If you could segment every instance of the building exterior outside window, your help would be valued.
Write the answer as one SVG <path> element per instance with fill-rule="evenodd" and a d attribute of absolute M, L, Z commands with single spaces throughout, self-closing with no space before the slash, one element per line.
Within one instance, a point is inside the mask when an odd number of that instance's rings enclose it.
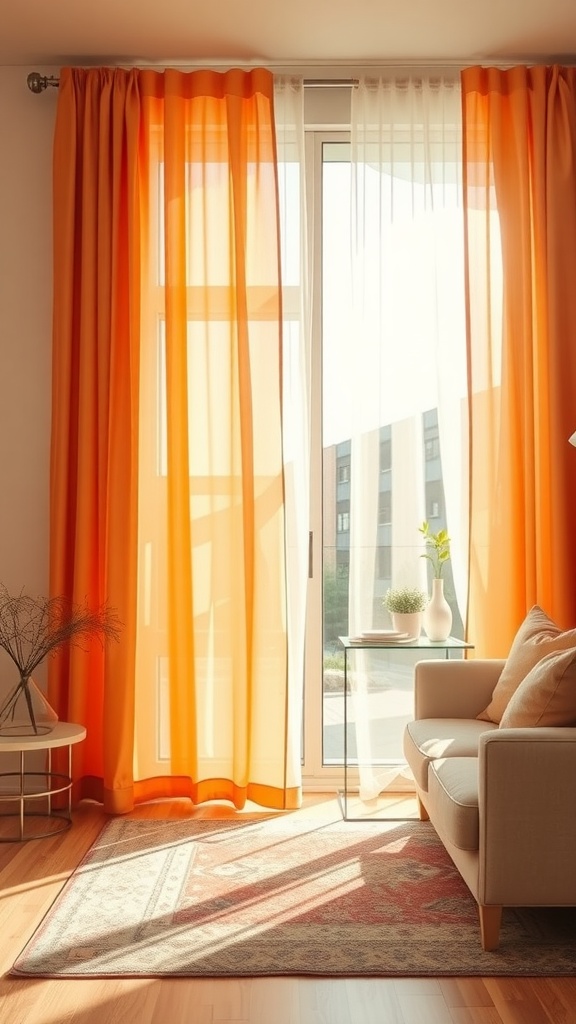
<path fill-rule="evenodd" d="M 342 588 L 347 586 L 350 558 L 350 493 L 354 470 L 350 440 L 324 449 L 323 499 L 324 503 L 324 571 L 327 577 L 340 579 L 339 590 L 338 615 L 331 615 L 330 636 L 326 629 L 325 644 L 331 647 L 337 644 L 337 637 L 348 633 L 348 615 L 346 593 Z M 387 425 L 380 428 L 380 455 L 375 566 L 374 608 L 376 622 L 381 611 L 381 601 L 386 589 L 392 585 L 391 573 L 392 559 L 392 502 L 393 488 L 391 427 Z M 434 521 L 434 532 L 447 526 L 444 513 L 445 508 L 437 414 L 435 408 L 423 414 L 423 462 L 425 506 L 429 520 Z M 461 618 L 456 605 L 450 563 L 448 563 L 445 581 L 445 591 L 453 609 L 454 621 L 452 633 L 456 636 L 464 635 Z"/>

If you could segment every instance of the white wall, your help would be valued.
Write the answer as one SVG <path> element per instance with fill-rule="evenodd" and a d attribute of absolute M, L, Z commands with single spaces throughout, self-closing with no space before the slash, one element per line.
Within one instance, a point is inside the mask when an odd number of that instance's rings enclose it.
<path fill-rule="evenodd" d="M 58 90 L 52 88 L 37 96 L 27 88 L 27 74 L 34 69 L 44 74 L 57 74 L 59 69 L 36 67 L 0 67 L 0 579 L 12 592 L 24 588 L 33 595 L 48 594 L 49 457 L 51 394 L 52 208 L 52 143 Z M 0 661 L 0 694 L 8 671 L 6 659 Z"/>

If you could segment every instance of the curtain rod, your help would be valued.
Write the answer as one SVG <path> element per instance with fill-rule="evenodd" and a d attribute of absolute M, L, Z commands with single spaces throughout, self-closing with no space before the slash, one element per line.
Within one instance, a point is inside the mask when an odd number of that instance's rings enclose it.
<path fill-rule="evenodd" d="M 493 57 L 486 56 L 464 59 L 439 59 L 371 60 L 367 62 L 337 61 L 300 62 L 296 61 L 263 61 L 259 66 L 266 67 L 272 72 L 286 76 L 302 74 L 304 87 L 344 87 L 353 88 L 359 84 L 358 75 L 391 71 L 401 71 L 408 74 L 412 72 L 435 72 L 461 70 L 470 66 L 493 66 L 502 69 L 510 69 L 517 66 L 559 65 L 572 66 L 576 64 L 576 57 L 572 55 L 527 55 L 523 58 L 513 57 L 500 57 L 495 61 Z M 31 72 L 27 77 L 28 88 L 34 93 L 39 94 L 48 88 L 60 86 L 58 75 L 44 76 L 37 72 Z M 246 70 L 254 70 L 254 64 L 231 63 L 223 60 L 213 60 L 194 64 L 195 70 L 238 67 L 242 67 Z M 349 71 L 350 78 L 308 78 L 305 73 L 314 74 L 316 70 L 320 73 L 328 71 L 333 73 Z M 153 62 L 145 67 L 164 66 Z M 190 64 L 180 66 L 190 70 Z"/>
<path fill-rule="evenodd" d="M 31 92 L 38 94 L 44 91 L 49 87 L 59 87 L 59 78 L 56 76 L 43 76 L 38 72 L 30 72 L 27 77 L 27 85 Z M 329 79 L 304 79 L 302 84 L 306 87 L 321 87 L 325 88 L 336 87 L 353 87 L 358 84 L 358 79 L 353 78 L 343 79 Z"/>
<path fill-rule="evenodd" d="M 570 67 L 576 63 L 575 57 L 566 58 L 552 57 L 546 60 L 525 58 L 525 60 L 512 59 L 498 60 L 497 64 L 488 59 L 469 61 L 425 61 L 421 62 L 409 61 L 394 63 L 372 61 L 365 65 L 349 65 L 353 77 L 345 78 L 303 78 L 304 87 L 313 88 L 317 87 L 330 88 L 336 87 L 353 88 L 359 84 L 358 73 L 367 74 L 395 70 L 407 73 L 428 71 L 438 73 L 442 70 L 460 70 L 471 65 L 484 66 L 496 66 L 500 68 L 511 68 L 517 66 L 532 66 L 544 63 L 549 65 L 560 64 Z M 40 94 L 48 88 L 59 86 L 59 77 L 54 75 L 46 76 L 36 71 L 28 74 L 27 79 L 28 88 L 35 94 Z M 260 65 L 287 76 L 295 75 L 304 70 L 303 65 L 295 65 L 292 71 L 289 64 L 273 65 L 269 63 Z M 195 66 L 196 71 L 205 69 L 208 65 Z M 254 69 L 251 65 L 244 68 L 248 70 Z M 311 72 L 312 68 L 309 64 L 307 69 Z M 214 68 L 214 64 L 210 64 L 209 68 Z M 228 64 L 222 66 L 229 68 Z"/>

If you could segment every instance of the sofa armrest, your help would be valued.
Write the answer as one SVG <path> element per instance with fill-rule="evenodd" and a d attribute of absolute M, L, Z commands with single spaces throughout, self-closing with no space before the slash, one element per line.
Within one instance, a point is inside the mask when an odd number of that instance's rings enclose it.
<path fill-rule="evenodd" d="M 423 660 L 415 664 L 414 695 L 415 718 L 474 718 L 488 706 L 505 661 L 500 659 L 444 660 Z"/>
<path fill-rule="evenodd" d="M 576 727 L 539 727 L 535 728 L 499 729 L 484 733 L 479 739 L 479 822 L 480 828 L 479 903 L 526 906 L 535 905 L 576 905 L 576 793 Z"/>

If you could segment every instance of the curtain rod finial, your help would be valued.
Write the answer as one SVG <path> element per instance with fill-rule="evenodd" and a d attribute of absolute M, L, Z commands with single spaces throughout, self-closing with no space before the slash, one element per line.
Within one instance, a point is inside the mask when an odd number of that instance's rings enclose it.
<path fill-rule="evenodd" d="M 42 81 L 42 76 L 37 72 L 31 72 L 27 78 L 27 83 L 30 90 L 34 93 L 39 93 L 43 91 L 46 87 L 45 81 L 46 80 Z"/>
<path fill-rule="evenodd" d="M 48 86 L 58 86 L 59 82 L 58 78 L 51 76 L 43 76 L 38 72 L 30 72 L 27 77 L 27 81 L 28 87 L 33 93 L 38 94 L 42 92 L 48 88 Z"/>

